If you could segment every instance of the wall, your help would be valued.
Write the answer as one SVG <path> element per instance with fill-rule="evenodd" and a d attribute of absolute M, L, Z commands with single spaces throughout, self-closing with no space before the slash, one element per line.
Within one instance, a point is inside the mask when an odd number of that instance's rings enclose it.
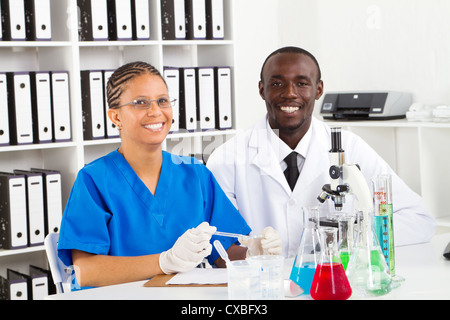
<path fill-rule="evenodd" d="M 238 128 L 247 128 L 265 113 L 265 107 L 257 91 L 260 68 L 266 56 L 279 47 L 287 45 L 295 45 L 307 49 L 317 57 L 321 66 L 326 91 L 371 90 L 394 90 L 412 92 L 414 102 L 422 102 L 433 106 L 450 103 L 449 77 L 450 71 L 450 42 L 448 36 L 450 29 L 450 0 L 315 0 L 246 0 L 235 2 L 236 74 L 236 98 L 238 118 Z M 320 100 L 316 105 L 315 113 L 319 116 Z"/>
<path fill-rule="evenodd" d="M 264 116 L 266 110 L 264 102 L 259 95 L 258 88 L 259 76 L 261 67 L 267 55 L 278 48 L 279 43 L 278 12 L 279 1 L 267 0 L 235 0 L 233 17 L 234 21 L 234 34 L 233 38 L 235 42 L 235 67 L 234 71 L 235 81 L 237 128 L 242 129 L 248 128 L 258 119 Z"/>
<path fill-rule="evenodd" d="M 450 66 L 450 42 L 447 35 L 450 30 L 450 0 L 342 0 L 338 1 L 330 0 L 302 1 L 292 0 L 281 0 L 279 10 L 280 22 L 286 11 L 290 16 L 294 12 L 299 12 L 299 19 L 293 24 L 281 25 L 281 33 L 285 33 L 288 27 L 291 35 L 283 38 L 284 42 L 290 41 L 299 43 L 316 54 L 321 65 L 326 91 L 369 90 L 394 90 L 412 92 L 414 101 L 432 105 L 450 104 L 449 76 Z M 316 112 L 320 109 L 317 105 Z"/>

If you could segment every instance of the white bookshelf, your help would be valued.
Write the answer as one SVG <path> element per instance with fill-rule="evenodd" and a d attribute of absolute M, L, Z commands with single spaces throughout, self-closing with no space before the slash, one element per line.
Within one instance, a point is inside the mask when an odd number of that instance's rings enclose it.
<path fill-rule="evenodd" d="M 120 144 L 120 139 L 107 139 L 91 141 L 84 141 L 83 136 L 80 71 L 91 69 L 100 70 L 115 69 L 125 63 L 140 60 L 151 63 L 162 72 L 164 66 L 188 67 L 209 66 L 231 66 L 232 74 L 232 92 L 234 92 L 234 69 L 235 61 L 232 12 L 233 0 L 224 0 L 224 18 L 225 40 L 162 40 L 161 29 L 160 0 L 149 0 L 150 26 L 150 40 L 138 41 L 88 41 L 83 42 L 78 40 L 78 12 L 76 0 L 51 0 L 52 40 L 47 42 L 15 41 L 0 41 L 0 72 L 27 71 L 48 71 L 65 70 L 69 72 L 72 142 L 9 146 L 0 146 L 0 171 L 11 171 L 15 169 L 26 169 L 36 167 L 60 170 L 62 175 L 62 199 L 64 207 L 78 172 L 85 164 L 116 149 Z M 233 128 L 229 130 L 186 133 L 180 132 L 170 133 L 164 145 L 165 149 L 174 153 L 178 151 L 184 155 L 200 153 L 212 143 L 218 143 L 235 132 L 236 114 L 233 109 Z M 6 268 L 13 268 L 18 271 L 28 273 L 29 263 L 42 267 L 47 267 L 46 255 L 43 246 L 15 250 L 0 250 L 0 275 L 6 277 Z M 232 99 L 234 105 L 234 93 Z"/>

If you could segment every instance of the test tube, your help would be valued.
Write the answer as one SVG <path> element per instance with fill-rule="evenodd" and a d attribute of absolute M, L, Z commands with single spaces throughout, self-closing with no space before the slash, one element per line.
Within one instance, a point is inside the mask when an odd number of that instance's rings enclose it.
<path fill-rule="evenodd" d="M 394 247 L 393 234 L 392 211 L 392 198 L 391 175 L 379 175 L 372 179 L 374 192 L 374 207 L 375 231 L 381 248 L 392 277 L 395 270 Z"/>
<path fill-rule="evenodd" d="M 382 176 L 385 180 L 386 188 L 386 206 L 388 218 L 389 245 L 389 261 L 388 265 L 390 269 L 391 276 L 394 278 L 395 276 L 395 253 L 394 240 L 393 217 L 393 210 L 392 187 L 392 175 L 384 175 Z"/>

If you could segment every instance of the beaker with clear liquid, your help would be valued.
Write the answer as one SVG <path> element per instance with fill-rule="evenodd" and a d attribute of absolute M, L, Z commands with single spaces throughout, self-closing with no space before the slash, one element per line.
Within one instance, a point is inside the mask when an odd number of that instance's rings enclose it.
<path fill-rule="evenodd" d="M 304 292 L 304 294 L 309 294 L 313 279 L 320 256 L 320 249 L 321 251 L 319 232 L 318 234 L 320 210 L 319 207 L 302 207 L 303 217 L 303 228 L 301 236 L 300 243 L 290 276 L 290 280 L 296 283 Z"/>
<path fill-rule="evenodd" d="M 348 280 L 343 266 L 339 256 L 337 245 L 337 235 L 338 229 L 334 227 L 321 227 L 319 230 L 320 233 L 322 249 L 319 262 L 317 266 L 310 292 L 312 298 L 316 300 L 346 300 L 352 295 L 352 289 Z"/>
<path fill-rule="evenodd" d="M 358 229 L 354 247 L 346 272 L 349 281 L 356 296 L 366 297 L 369 296 L 380 296 L 389 293 L 392 289 L 391 285 L 392 279 L 385 259 L 374 230 L 373 212 L 358 211 L 357 216 Z"/>

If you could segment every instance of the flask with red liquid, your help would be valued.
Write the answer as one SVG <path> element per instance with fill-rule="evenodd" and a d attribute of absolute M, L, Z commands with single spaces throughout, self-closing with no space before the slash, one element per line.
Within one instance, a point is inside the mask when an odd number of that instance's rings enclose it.
<path fill-rule="evenodd" d="M 351 296 L 352 291 L 339 255 L 337 247 L 337 228 L 329 227 L 324 228 L 319 228 L 322 248 L 321 255 L 313 280 L 310 292 L 311 297 L 316 300 L 346 300 Z"/>

